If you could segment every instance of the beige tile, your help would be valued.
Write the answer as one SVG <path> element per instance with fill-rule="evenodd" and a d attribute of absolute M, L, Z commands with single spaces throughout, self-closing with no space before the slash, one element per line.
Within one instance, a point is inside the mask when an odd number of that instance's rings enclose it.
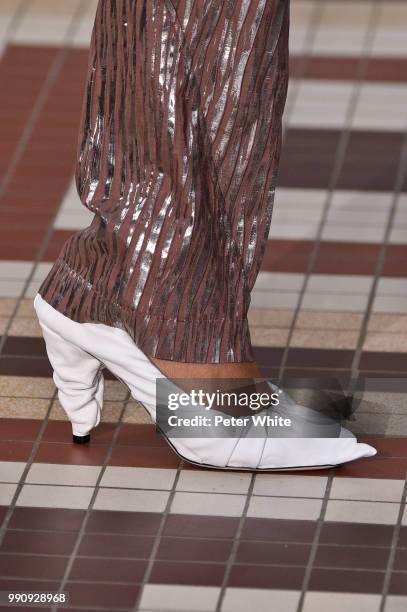
<path fill-rule="evenodd" d="M 405 334 L 407 327 L 407 315 L 399 314 L 371 314 L 368 324 L 368 331 L 373 331 L 381 333 L 401 333 Z"/>
<path fill-rule="evenodd" d="M 0 505 L 8 506 L 11 502 L 15 492 L 17 488 L 17 484 L 1 484 L 0 482 Z"/>
<path fill-rule="evenodd" d="M 16 398 L 0 397 L 0 416 L 4 418 L 20 418 L 43 419 L 46 415 L 50 401 L 49 399 L 27 398 Z"/>
<path fill-rule="evenodd" d="M 17 317 L 22 317 L 37 318 L 36 312 L 33 305 L 33 299 L 29 298 L 25 298 L 20 301 L 16 314 Z"/>
<path fill-rule="evenodd" d="M 356 421 L 346 421 L 346 427 L 355 434 L 375 434 L 379 435 L 387 433 L 390 417 L 390 415 L 386 414 L 360 413 L 356 413 Z"/>
<path fill-rule="evenodd" d="M 130 401 L 127 405 L 123 418 L 123 422 L 127 423 L 138 424 L 151 424 L 152 420 L 147 412 L 138 402 L 134 401 Z"/>
<path fill-rule="evenodd" d="M 327 330 L 331 329 L 343 331 L 359 330 L 362 322 L 363 317 L 361 314 L 344 312 L 332 312 L 314 311 L 311 310 L 307 311 L 300 311 L 296 323 L 296 328 Z"/>
<path fill-rule="evenodd" d="M 392 525 L 396 523 L 399 510 L 399 504 L 395 503 L 364 501 L 333 500 L 329 499 L 327 506 L 325 520 L 330 521 L 361 523 L 365 523 L 388 524 Z"/>
<path fill-rule="evenodd" d="M 10 327 L 9 333 L 10 335 L 32 337 L 42 337 L 42 332 L 41 328 L 37 319 L 25 317 L 14 318 L 14 319 Z"/>
<path fill-rule="evenodd" d="M 4 316 L 0 317 L 0 334 L 5 334 L 7 327 L 9 323 L 9 317 L 2 317 Z"/>
<path fill-rule="evenodd" d="M 26 482 L 31 484 L 54 485 L 83 486 L 94 487 L 101 470 L 101 466 L 76 465 L 41 463 L 33 463 L 30 468 L 26 478 Z"/>
<path fill-rule="evenodd" d="M 297 612 L 300 595 L 300 591 L 291 590 L 269 589 L 235 588 L 229 587 L 226 590 L 221 610 L 223 612 L 246 612 L 253 609 L 257 612 L 268 612 L 272 611 Z"/>
<path fill-rule="evenodd" d="M 317 520 L 320 515 L 322 504 L 322 499 L 314 499 L 278 497 L 252 496 L 248 510 L 247 516 L 261 518 L 295 519 L 304 520 Z"/>
<path fill-rule="evenodd" d="M 361 414 L 365 412 L 379 414 L 407 414 L 406 397 L 404 393 L 374 392 L 365 391 L 363 395 L 361 403 L 357 409 L 356 414 L 356 419 L 360 413 Z"/>
<path fill-rule="evenodd" d="M 313 330 L 295 329 L 290 344 L 293 347 L 309 348 L 352 349 L 356 348 L 359 334 L 355 331 L 342 331 L 339 334 L 338 331 L 322 330 Z"/>
<path fill-rule="evenodd" d="M 368 351 L 397 352 L 407 352 L 407 337 L 406 328 L 404 332 L 392 333 L 388 333 L 368 332 L 363 346 L 363 350 Z"/>
<path fill-rule="evenodd" d="M 104 396 L 105 400 L 110 401 L 121 401 L 125 400 L 128 394 L 128 390 L 126 386 L 119 381 L 113 380 L 105 380 L 104 385 Z"/>
<path fill-rule="evenodd" d="M 275 475 L 277 474 L 257 474 L 253 490 L 253 495 L 285 497 L 290 497 L 323 498 L 325 493 L 327 481 L 327 477 L 317 476 Z"/>
<path fill-rule="evenodd" d="M 276 347 L 285 347 L 287 343 L 288 339 L 289 331 L 288 329 L 275 329 L 256 327 L 251 329 L 251 335 L 252 343 L 256 346 L 261 346 L 265 347 L 269 346 Z"/>
<path fill-rule="evenodd" d="M 169 491 L 139 490 L 103 488 L 98 491 L 94 506 L 95 509 L 104 510 L 133 511 L 131 512 L 154 512 L 161 513 L 165 510 L 169 495 Z"/>
<path fill-rule="evenodd" d="M 290 326 L 294 316 L 294 310 L 274 309 L 270 309 L 250 308 L 248 314 L 248 319 L 251 327 L 279 327 L 286 328 Z"/>
<path fill-rule="evenodd" d="M 107 401 L 105 399 L 102 412 L 102 422 L 116 423 L 119 419 L 123 408 L 123 402 Z"/>
<path fill-rule="evenodd" d="M 202 493 L 176 492 L 172 502 L 170 512 L 173 513 L 213 516 L 241 516 L 243 511 L 246 500 L 246 496 L 242 495 Z"/>
<path fill-rule="evenodd" d="M 0 376 L 0 396 L 15 397 L 47 398 L 51 398 L 54 394 L 55 386 L 52 377 L 30 377 L 8 376 Z"/>
<path fill-rule="evenodd" d="M 123 406 L 122 402 L 112 402 L 104 401 L 101 422 L 112 422 L 114 423 L 118 421 Z M 50 414 L 50 419 L 55 420 L 60 420 L 64 421 L 67 420 L 67 416 L 58 399 L 55 399 Z"/>
<path fill-rule="evenodd" d="M 143 587 L 143 592 L 139 608 L 140 612 L 151 612 L 163 610 L 166 612 L 207 612 L 210 610 L 215 610 L 220 592 L 220 588 L 211 586 L 174 585 L 160 584 L 148 584 Z"/>
<path fill-rule="evenodd" d="M 329 610 L 329 612 L 342 612 L 345 610 L 348 612 L 380 612 L 381 595 L 361 593 L 350 593 L 320 592 L 316 591 L 314 592 L 307 592 L 305 598 L 304 603 L 303 612 L 315 612 L 325 610 Z"/>
<path fill-rule="evenodd" d="M 91 487 L 65 486 L 43 485 L 36 485 L 26 484 L 23 487 L 17 499 L 16 506 L 33 507 L 65 508 L 69 509 L 84 509 L 88 508 L 94 489 Z"/>
<path fill-rule="evenodd" d="M 14 311 L 17 301 L 17 299 L 11 298 L 0 298 L 0 317 L 7 317 L 11 316 Z"/>
<path fill-rule="evenodd" d="M 25 462 L 0 461 L 0 482 L 7 483 L 18 483 L 21 477 L 26 466 Z"/>
<path fill-rule="evenodd" d="M 390 479 L 364 478 L 336 477 L 333 480 L 330 492 L 330 499 L 337 499 L 392 502 L 400 502 L 404 485 L 404 480 Z"/>
<path fill-rule="evenodd" d="M 101 487 L 141 489 L 171 490 L 177 471 L 173 469 L 150 468 L 134 467 L 107 466 L 100 482 Z"/>
<path fill-rule="evenodd" d="M 243 494 L 247 493 L 250 483 L 251 475 L 247 474 L 228 472 L 186 470 L 182 470 L 177 484 L 176 489 L 182 491 L 197 492 L 220 493 L 228 493 Z"/>
<path fill-rule="evenodd" d="M 392 595 L 388 595 L 386 598 L 385 612 L 404 612 L 407 608 L 407 596 Z"/>

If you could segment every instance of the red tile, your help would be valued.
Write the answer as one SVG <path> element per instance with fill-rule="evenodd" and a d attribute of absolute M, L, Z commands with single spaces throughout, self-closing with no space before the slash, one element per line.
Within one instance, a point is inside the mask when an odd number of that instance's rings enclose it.
<path fill-rule="evenodd" d="M 24 441 L 3 441 L 0 446 L 0 461 L 28 461 L 30 455 L 33 447 L 33 443 Z"/>
<path fill-rule="evenodd" d="M 313 270 L 314 273 L 325 274 L 370 275 L 374 273 L 381 245 L 377 244 L 346 242 L 321 242 L 318 249 L 318 252 Z"/>
<path fill-rule="evenodd" d="M 385 570 L 387 566 L 390 552 L 390 548 L 351 546 L 339 546 L 319 545 L 314 561 L 314 567 L 360 569 Z M 377 544 L 374 540 L 370 544 Z"/>
<path fill-rule="evenodd" d="M 150 583 L 167 584 L 192 585 L 197 586 L 221 586 L 226 568 L 226 565 L 220 564 L 215 564 L 187 563 L 175 561 L 155 561 L 149 580 Z"/>
<path fill-rule="evenodd" d="M 209 538 L 233 538 L 236 533 L 239 523 L 239 519 L 231 517 L 190 515 L 184 514 L 171 514 L 167 516 L 163 532 L 164 536 L 206 537 Z"/>
<path fill-rule="evenodd" d="M 391 575 L 389 589 L 389 594 L 394 595 L 407 595 L 407 589 L 406 572 L 393 572 Z"/>
<path fill-rule="evenodd" d="M 0 418 L 0 440 L 20 440 L 33 441 L 36 439 L 42 424 L 42 421 L 34 419 L 6 418 Z M 21 403 L 24 404 L 24 398 L 21 398 Z"/>
<path fill-rule="evenodd" d="M 14 553 L 56 555 L 63 555 L 67 556 L 72 553 L 77 537 L 77 533 L 67 533 L 44 531 L 14 530 L 8 529 L 1 545 L 1 552 Z"/>
<path fill-rule="evenodd" d="M 257 542 L 242 541 L 239 544 L 235 559 L 236 563 L 252 563 L 272 565 L 289 565 L 304 566 L 307 564 L 311 550 L 311 546 L 304 544 L 265 542 L 255 541 Z"/>
<path fill-rule="evenodd" d="M 354 593 L 382 593 L 385 572 L 371 571 L 357 571 L 345 569 L 313 569 L 311 575 L 308 589 L 314 591 L 330 591 Z"/>
<path fill-rule="evenodd" d="M 152 551 L 155 540 L 153 536 L 143 536 L 112 534 L 94 533 L 85 533 L 81 540 L 77 555 L 80 556 L 105 557 L 121 557 L 143 559 L 148 559 Z"/>
<path fill-rule="evenodd" d="M 233 544 L 233 540 L 196 539 L 183 537 L 182 538 L 166 537 L 162 537 L 155 557 L 159 560 L 188 561 L 223 562 L 227 562 L 229 558 Z"/>
<path fill-rule="evenodd" d="M 69 576 L 70 580 L 82 580 L 105 583 L 111 582 L 134 583 L 138 583 L 142 581 L 147 567 L 147 560 L 135 560 L 91 558 L 91 560 L 87 558 L 76 558 L 73 563 Z"/>
<path fill-rule="evenodd" d="M 156 513 L 129 512 L 92 510 L 85 527 L 87 533 L 102 533 L 123 534 L 144 535 L 155 536 L 160 526 L 162 517 Z"/>
<path fill-rule="evenodd" d="M 260 540 L 264 541 L 299 542 L 312 543 L 314 536 L 316 527 L 316 523 L 309 521 L 293 520 L 273 519 L 251 518 L 246 518 L 243 527 L 241 535 L 241 540 Z"/>
<path fill-rule="evenodd" d="M 377 455 L 370 458 L 360 459 L 342 466 L 335 468 L 335 476 L 341 476 L 358 478 L 377 478 L 404 479 L 406 475 L 407 465 L 407 458 L 382 458 Z"/>
<path fill-rule="evenodd" d="M 284 272 L 293 273 L 304 273 L 307 267 L 308 263 L 313 247 L 313 242 L 304 240 L 275 240 L 268 240 L 261 268 L 262 271 Z"/>
<path fill-rule="evenodd" d="M 71 531 L 75 532 L 79 530 L 86 514 L 84 510 L 62 509 L 41 508 L 21 507 L 15 507 L 9 523 L 9 529 L 34 530 L 65 531 Z"/>
<path fill-rule="evenodd" d="M 407 446 L 405 437 L 400 438 L 394 437 L 386 437 L 364 436 L 360 435 L 358 438 L 360 442 L 364 442 L 370 444 L 376 448 L 381 458 L 407 458 Z"/>
<path fill-rule="evenodd" d="M 276 589 L 289 589 L 300 590 L 303 582 L 305 571 L 305 567 L 285 567 L 257 565 L 247 565 L 239 564 L 232 567 L 229 577 L 228 586 L 235 587 L 255 588 Z"/>
<path fill-rule="evenodd" d="M 180 460 L 174 451 L 168 446 L 167 448 L 155 447 L 140 447 L 120 446 L 114 448 L 110 457 L 109 465 L 116 466 L 141 467 L 160 468 L 178 468 Z"/>
<path fill-rule="evenodd" d="M 97 607 L 97 606 L 114 611 L 118 608 L 132 608 L 134 605 L 140 591 L 140 587 L 136 585 L 106 584 L 87 582 L 83 583 L 67 582 L 64 590 L 69 593 L 69 599 L 70 605 L 74 606 Z"/>
<path fill-rule="evenodd" d="M 68 557 L 54 556 L 24 555 L 6 554 L 0 553 L 0 574 L 2 577 L 40 579 L 51 579 L 53 580 L 62 578 L 69 559 Z"/>
<path fill-rule="evenodd" d="M 146 446 L 167 448 L 167 443 L 157 431 L 155 425 L 143 424 L 136 425 L 130 424 L 123 424 L 120 428 L 116 442 L 116 446 Z"/>
<path fill-rule="evenodd" d="M 42 437 L 42 442 L 55 442 L 70 443 L 72 439 L 72 427 L 70 422 L 68 420 L 64 421 L 48 421 L 48 422 Z M 91 439 L 90 444 L 91 446 L 98 445 L 106 446 L 110 445 L 117 425 L 113 423 L 106 423 L 102 422 L 91 431 Z"/>
<path fill-rule="evenodd" d="M 373 544 L 377 546 L 390 547 L 394 531 L 394 527 L 389 525 L 350 523 L 342 523 L 327 521 L 323 522 L 319 540 L 321 544 L 333 544 L 363 546 L 368 546 Z"/>
<path fill-rule="evenodd" d="M 106 446 L 94 445 L 90 444 L 86 445 L 77 445 L 72 442 L 64 444 L 60 443 L 54 443 L 42 442 L 39 446 L 34 458 L 34 462 L 38 462 L 77 465 L 103 465 L 107 451 Z"/>

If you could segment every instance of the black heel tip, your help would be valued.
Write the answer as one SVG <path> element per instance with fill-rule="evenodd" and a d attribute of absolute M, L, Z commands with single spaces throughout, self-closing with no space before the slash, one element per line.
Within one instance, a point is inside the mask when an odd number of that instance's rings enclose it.
<path fill-rule="evenodd" d="M 88 435 L 82 436 L 73 435 L 73 442 L 77 444 L 84 444 L 89 442 L 90 440 L 90 434 L 86 434 Z"/>

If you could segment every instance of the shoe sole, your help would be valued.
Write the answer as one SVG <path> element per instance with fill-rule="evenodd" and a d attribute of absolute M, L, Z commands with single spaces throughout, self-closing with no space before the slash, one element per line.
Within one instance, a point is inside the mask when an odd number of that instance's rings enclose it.
<path fill-rule="evenodd" d="M 160 427 L 155 424 L 156 428 L 176 455 L 182 460 L 195 466 L 213 469 L 217 470 L 230 471 L 262 472 L 293 471 L 309 471 L 321 469 L 331 469 L 342 464 L 333 464 L 305 466 L 294 466 L 271 468 L 255 468 L 245 467 L 223 466 L 219 466 L 207 463 L 200 463 L 186 458 L 182 455 L 179 452 L 160 428 Z M 150 418 L 152 417 L 146 407 L 140 402 L 139 402 L 147 413 Z"/>

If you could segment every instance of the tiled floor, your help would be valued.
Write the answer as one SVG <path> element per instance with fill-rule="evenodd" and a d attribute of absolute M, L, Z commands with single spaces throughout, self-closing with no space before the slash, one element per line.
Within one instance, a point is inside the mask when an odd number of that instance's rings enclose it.
<path fill-rule="evenodd" d="M 178 460 L 119 381 L 108 372 L 103 419 L 87 449 L 71 444 L 71 428 L 57 400 L 50 367 L 31 300 L 68 235 L 90 223 L 90 213 L 79 203 L 72 179 L 88 43 L 96 4 L 95 0 L 2 0 L 0 4 L 0 211 L 0 522 L 0 590 L 68 590 L 71 610 L 227 612 L 269 611 L 302 612 L 400 612 L 407 609 L 407 516 L 406 505 L 407 431 L 407 4 L 402 0 L 294 0 L 291 4 L 291 78 L 286 109 L 284 145 L 269 244 L 253 296 L 250 320 L 257 356 L 265 375 L 364 377 L 367 390 L 357 414 L 348 426 L 378 448 L 378 456 L 329 471 L 291 474 L 257 475 L 197 470 Z"/>

